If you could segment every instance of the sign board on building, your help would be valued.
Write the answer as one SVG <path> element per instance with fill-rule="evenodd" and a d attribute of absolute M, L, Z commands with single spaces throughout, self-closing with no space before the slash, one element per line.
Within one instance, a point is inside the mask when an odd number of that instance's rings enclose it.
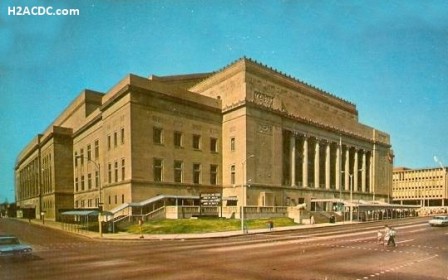
<path fill-rule="evenodd" d="M 200 196 L 200 200 L 201 206 L 221 206 L 222 199 L 221 194 L 222 193 L 201 193 Z"/>

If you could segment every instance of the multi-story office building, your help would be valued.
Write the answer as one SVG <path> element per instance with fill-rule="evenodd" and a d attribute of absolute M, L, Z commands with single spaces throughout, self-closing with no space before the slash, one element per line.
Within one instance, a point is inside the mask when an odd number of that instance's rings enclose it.
<path fill-rule="evenodd" d="M 219 192 L 232 203 L 240 205 L 279 206 L 307 203 L 309 208 L 313 199 L 348 199 L 350 192 L 356 200 L 388 199 L 392 184 L 392 154 L 389 135 L 359 122 L 356 106 L 351 103 L 252 60 L 243 58 L 222 69 L 212 73 L 159 77 L 154 75 L 147 78 L 129 75 L 104 94 L 88 90 L 81 93 L 46 130 L 28 145 L 18 157 L 15 170 L 18 206 L 35 208 L 37 215 L 44 210 L 47 218 L 55 218 L 59 210 L 65 208 L 96 208 L 101 200 L 105 210 L 112 209 L 124 203 L 137 202 L 159 195 L 198 195 L 204 192 Z"/>
<path fill-rule="evenodd" d="M 423 207 L 444 206 L 448 206 L 448 194 L 447 167 L 418 169 L 412 169 L 401 167 L 393 169 L 393 182 L 392 195 L 395 202 L 402 204 L 409 204 L 420 205 Z"/>

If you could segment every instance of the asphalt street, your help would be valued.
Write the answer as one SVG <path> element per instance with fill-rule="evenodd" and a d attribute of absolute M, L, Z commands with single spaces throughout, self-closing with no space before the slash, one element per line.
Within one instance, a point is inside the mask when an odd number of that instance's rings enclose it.
<path fill-rule="evenodd" d="M 94 239 L 11 219 L 0 219 L 0 232 L 14 234 L 27 243 L 33 245 L 34 256 L 31 260 L 4 261 L 0 262 L 0 279 L 311 279 L 329 280 L 334 279 L 389 279 L 418 280 L 422 279 L 437 280 L 448 279 L 448 228 L 434 228 L 427 225 L 428 218 L 415 218 L 387 222 L 398 230 L 397 247 L 386 247 L 377 243 L 376 232 L 384 227 L 385 222 L 353 224 L 334 227 L 308 228 L 286 231 L 265 232 L 239 236 L 193 239 L 160 240 L 156 239 Z"/>

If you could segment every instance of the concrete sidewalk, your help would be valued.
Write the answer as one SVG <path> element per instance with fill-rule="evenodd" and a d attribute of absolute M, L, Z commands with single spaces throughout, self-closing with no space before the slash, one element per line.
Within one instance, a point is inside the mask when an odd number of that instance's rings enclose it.
<path fill-rule="evenodd" d="M 176 240 L 193 239 L 216 238 L 222 238 L 236 236 L 256 234 L 302 229 L 326 227 L 351 224 L 349 222 L 327 223 L 313 224 L 315 225 L 304 224 L 295 226 L 281 227 L 274 228 L 270 231 L 268 228 L 256 229 L 249 229 L 248 232 L 244 233 L 240 230 L 236 231 L 214 232 L 207 233 L 175 234 L 136 234 L 124 232 L 114 233 L 102 233 L 102 236 L 97 232 L 82 230 L 69 229 L 66 224 L 47 220 L 44 223 L 40 220 L 31 220 L 30 223 L 34 225 L 43 226 L 94 239 L 113 240 Z M 28 220 L 17 219 L 24 222 L 28 222 Z"/>

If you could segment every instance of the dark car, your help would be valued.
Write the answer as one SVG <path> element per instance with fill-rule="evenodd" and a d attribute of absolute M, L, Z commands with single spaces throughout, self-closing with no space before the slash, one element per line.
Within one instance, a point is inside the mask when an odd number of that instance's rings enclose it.
<path fill-rule="evenodd" d="M 32 253 L 32 247 L 26 244 L 21 243 L 18 238 L 12 235 L 0 235 L 0 259 L 6 259 L 20 257 L 31 257 Z"/>

